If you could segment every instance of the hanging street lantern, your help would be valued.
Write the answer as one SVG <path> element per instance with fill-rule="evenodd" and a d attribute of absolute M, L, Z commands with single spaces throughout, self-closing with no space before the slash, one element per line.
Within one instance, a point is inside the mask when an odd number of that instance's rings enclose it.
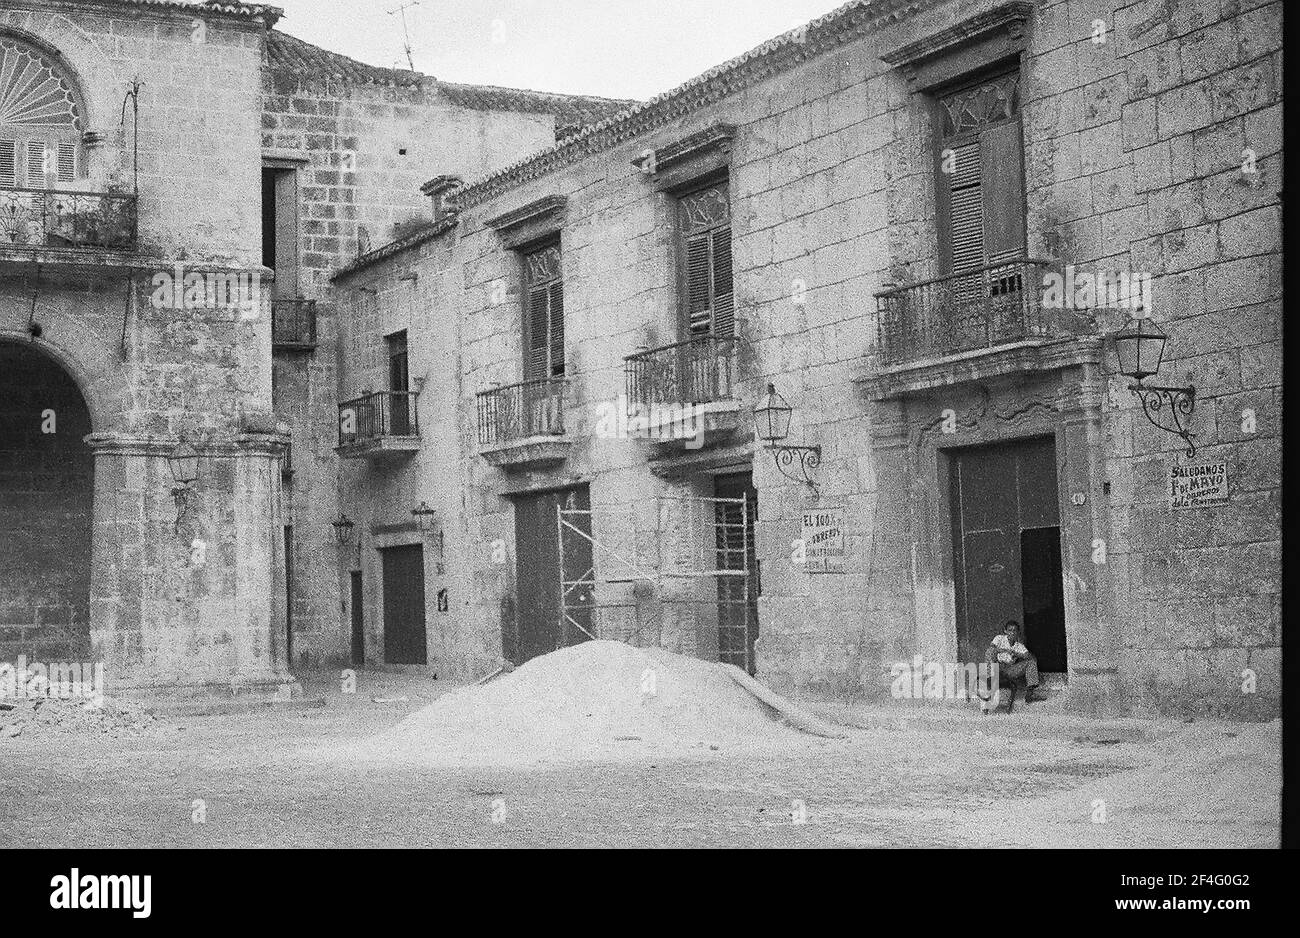
<path fill-rule="evenodd" d="M 1153 426 L 1179 436 L 1187 443 L 1186 455 L 1190 458 L 1195 455 L 1194 435 L 1184 425 L 1184 418 L 1190 418 L 1194 412 L 1196 390 L 1194 386 L 1179 387 L 1144 385 L 1143 380 L 1158 373 L 1162 363 L 1167 336 L 1150 318 L 1142 318 L 1131 322 L 1113 336 L 1121 374 L 1134 380 L 1129 388 L 1139 399 L 1146 417 Z M 1171 425 L 1161 422 L 1167 412 Z"/>
<path fill-rule="evenodd" d="M 335 531 L 337 543 L 341 546 L 345 546 L 351 541 L 353 532 L 355 525 L 353 521 L 341 512 L 339 517 L 331 524 Z"/>
<path fill-rule="evenodd" d="M 781 444 L 789 436 L 792 408 L 776 390 L 773 384 L 769 383 L 765 395 L 754 408 L 756 435 L 772 453 L 779 472 L 794 481 L 801 481 L 816 489 L 810 473 L 819 466 L 821 449 L 817 446 L 794 446 Z M 786 468 L 795 465 L 797 461 L 801 478 L 791 474 Z"/>
<path fill-rule="evenodd" d="M 181 522 L 188 510 L 188 504 L 191 487 L 198 477 L 198 451 L 183 438 L 167 457 L 168 465 L 175 484 L 171 491 L 176 507 L 176 516 L 173 530 L 179 535 Z"/>

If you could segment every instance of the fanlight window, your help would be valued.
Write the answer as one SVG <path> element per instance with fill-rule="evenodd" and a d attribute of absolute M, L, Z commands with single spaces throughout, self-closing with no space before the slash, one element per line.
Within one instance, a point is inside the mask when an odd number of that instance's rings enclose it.
<path fill-rule="evenodd" d="M 46 188 L 73 182 L 77 175 L 80 136 L 83 118 L 72 84 L 43 52 L 13 38 L 0 36 L 0 187 Z"/>

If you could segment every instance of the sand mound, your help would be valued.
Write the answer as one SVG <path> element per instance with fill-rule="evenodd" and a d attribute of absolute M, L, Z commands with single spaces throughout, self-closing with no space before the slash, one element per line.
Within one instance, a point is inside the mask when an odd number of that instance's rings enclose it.
<path fill-rule="evenodd" d="M 17 737 L 34 738 L 52 734 L 69 734 L 99 736 L 133 735 L 148 731 L 156 725 L 155 717 L 141 706 L 131 702 L 105 698 L 101 706 L 93 707 L 84 699 L 36 696 L 24 698 L 0 698 L 0 741 Z"/>
<path fill-rule="evenodd" d="M 610 761 L 774 746 L 800 737 L 775 719 L 773 712 L 740 687 L 717 665 L 658 649 L 642 649 L 611 641 L 590 641 L 536 658 L 489 683 L 451 692 L 376 737 L 329 754 L 331 758 L 347 757 L 401 763 L 444 766 L 497 766 L 593 760 Z"/>

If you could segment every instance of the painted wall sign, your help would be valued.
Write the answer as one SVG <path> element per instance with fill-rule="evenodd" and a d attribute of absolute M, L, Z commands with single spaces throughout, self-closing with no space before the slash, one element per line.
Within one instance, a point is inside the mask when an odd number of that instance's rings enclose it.
<path fill-rule="evenodd" d="M 1226 461 L 1193 465 L 1170 465 L 1168 494 L 1171 509 L 1196 508 L 1227 503 L 1229 499 L 1228 492 L 1228 470 Z"/>
<path fill-rule="evenodd" d="M 843 527 L 844 509 L 840 507 L 820 508 L 802 513 L 802 540 L 804 545 L 806 570 L 810 573 L 844 573 L 844 560 L 845 552 Z"/>

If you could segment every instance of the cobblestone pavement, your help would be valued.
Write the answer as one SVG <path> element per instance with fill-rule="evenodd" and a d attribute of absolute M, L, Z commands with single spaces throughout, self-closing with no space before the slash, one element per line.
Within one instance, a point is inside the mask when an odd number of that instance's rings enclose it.
<path fill-rule="evenodd" d="M 743 755 L 703 751 L 698 758 L 659 763 L 559 766 L 536 771 L 454 770 L 319 764 L 295 755 L 303 747 L 376 732 L 438 695 L 423 679 L 382 676 L 353 698 L 328 693 L 325 707 L 169 719 L 174 726 L 133 737 L 100 740 L 69 736 L 0 740 L 0 846 L 304 847 L 309 846 L 884 846 L 1273 846 L 1277 844 L 1278 724 L 1123 722 L 1127 730 L 1110 732 L 1103 724 L 949 714 L 940 719 L 876 719 L 841 741 L 795 737 L 781 750 Z M 196 798 L 204 801 L 206 824 L 192 821 Z"/>

